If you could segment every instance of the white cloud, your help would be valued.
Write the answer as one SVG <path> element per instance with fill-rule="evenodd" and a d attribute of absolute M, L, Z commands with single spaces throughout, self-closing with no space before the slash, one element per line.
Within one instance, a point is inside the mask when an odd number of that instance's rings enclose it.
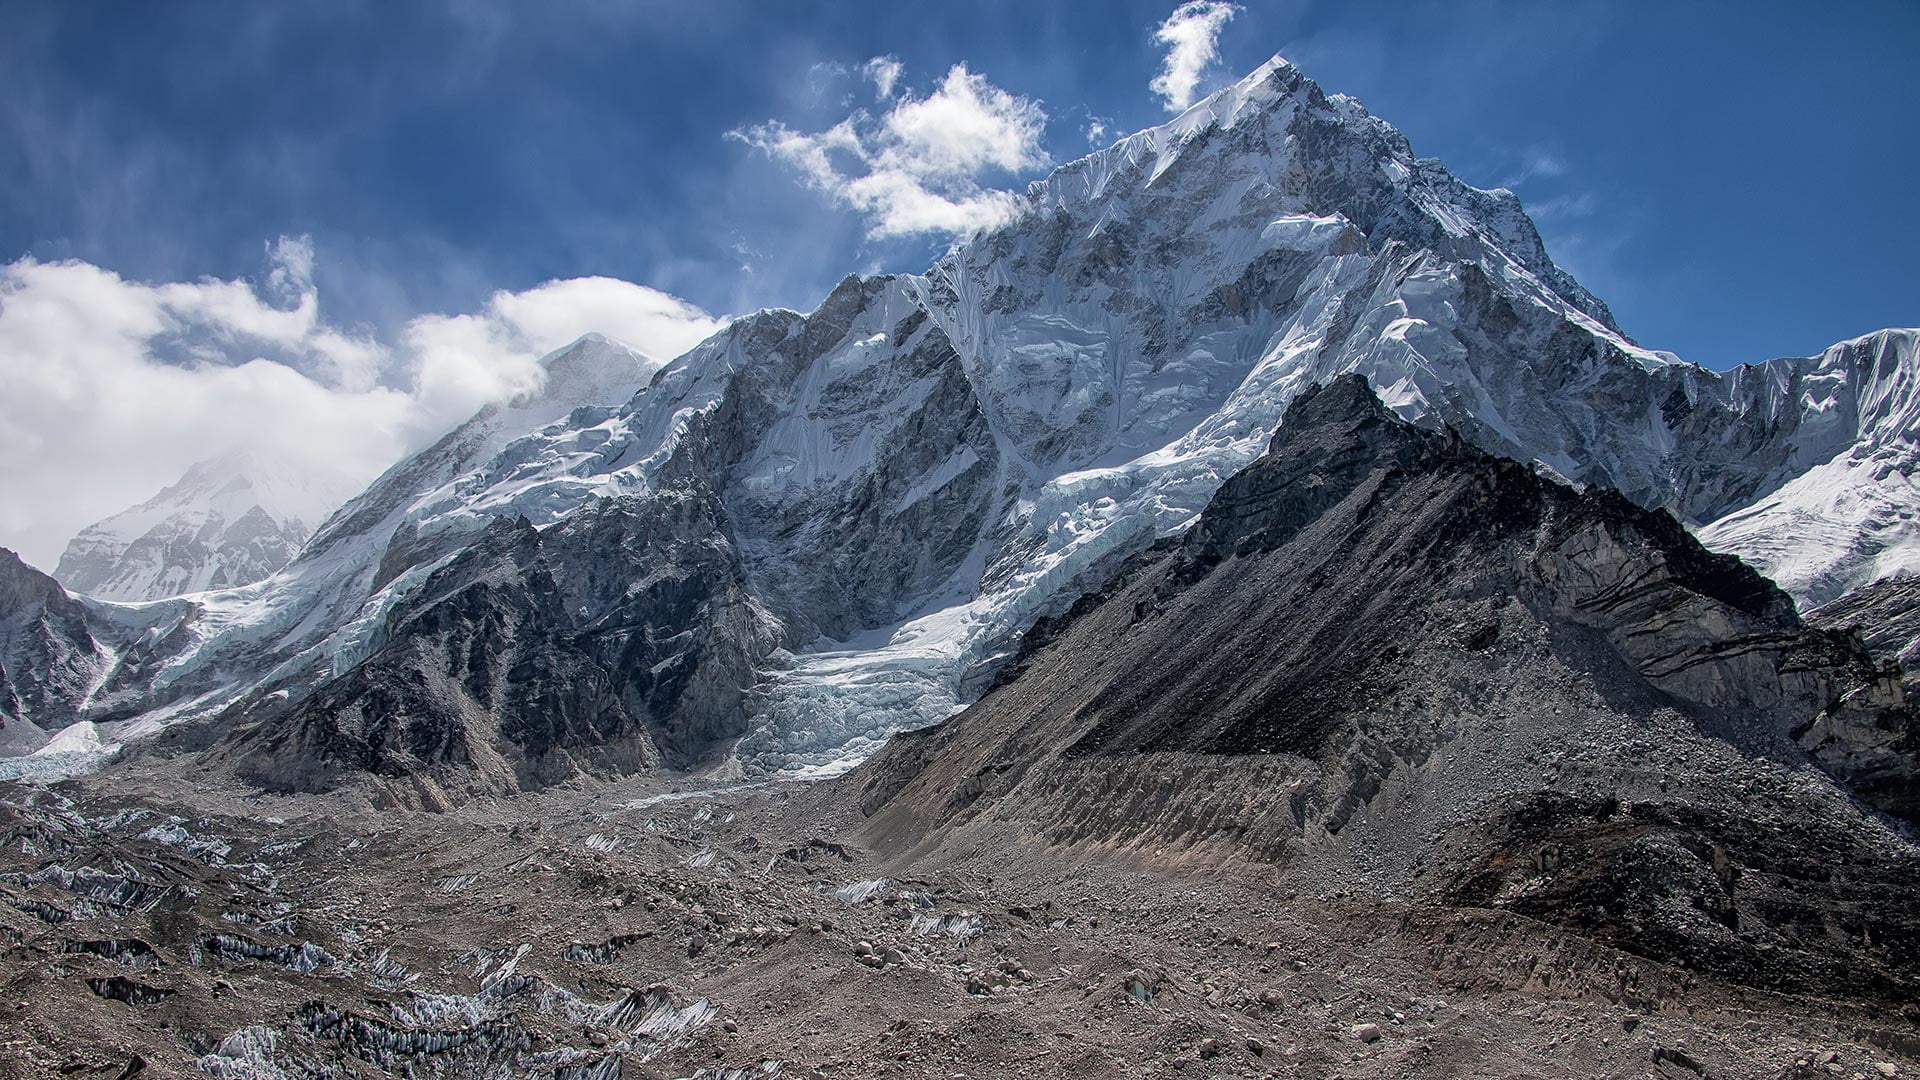
<path fill-rule="evenodd" d="M 1168 112 L 1181 112 L 1193 105 L 1196 88 L 1204 71 L 1218 56 L 1217 41 L 1224 24 L 1241 10 L 1237 5 L 1216 0 L 1190 0 L 1178 7 L 1156 30 L 1155 39 L 1168 48 L 1160 73 L 1150 82 L 1150 90 L 1163 98 Z"/>
<path fill-rule="evenodd" d="M 897 58 L 890 56 L 880 56 L 868 60 L 861 70 L 875 84 L 877 96 L 882 99 L 891 98 L 899 78 L 903 71 L 903 65 Z"/>
<path fill-rule="evenodd" d="M 1048 164 L 1039 143 L 1047 117 L 1035 102 L 1006 93 L 960 64 L 951 68 L 937 92 L 923 99 L 905 98 L 884 118 L 888 138 L 878 155 L 882 164 L 918 175 L 945 178 L 969 175 L 992 168 L 1014 171 Z"/>
<path fill-rule="evenodd" d="M 774 121 L 728 134 L 795 168 L 807 183 L 867 216 L 871 236 L 882 237 L 933 233 L 958 235 L 1005 222 L 1017 212 L 1018 200 L 1012 193 L 982 186 L 981 176 L 1045 168 L 1051 162 L 1041 143 L 1048 117 L 1038 103 L 1002 90 L 961 64 L 952 67 L 934 93 L 920 99 L 904 92 L 878 117 L 860 111 L 821 133 L 804 133 Z M 884 79 L 874 76 L 884 98 L 890 98 L 899 74 L 897 62 Z"/>
<path fill-rule="evenodd" d="M 141 284 L 89 263 L 21 260 L 0 267 L 0 544 L 49 569 L 71 534 L 170 485 L 192 463 L 240 447 L 303 471 L 318 489 L 351 491 L 411 449 L 430 441 L 485 403 L 539 384 L 539 357 L 593 330 L 667 360 L 719 326 L 698 308 L 646 287 L 606 278 L 553 281 L 520 293 L 498 292 L 475 314 L 418 316 L 390 341 L 325 323 L 313 279 L 313 248 L 305 239 L 285 239 L 270 247 L 271 269 L 259 287 L 240 280 Z"/>
<path fill-rule="evenodd" d="M 1098 149 L 1109 145 L 1109 123 L 1105 119 L 1097 117 L 1090 117 L 1083 133 L 1089 146 Z"/>

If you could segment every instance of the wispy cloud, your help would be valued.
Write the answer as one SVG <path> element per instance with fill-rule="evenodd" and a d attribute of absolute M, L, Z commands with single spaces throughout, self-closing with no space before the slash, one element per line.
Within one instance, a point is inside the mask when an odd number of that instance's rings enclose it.
<path fill-rule="evenodd" d="M 903 71 L 903 65 L 897 58 L 890 56 L 873 57 L 864 64 L 861 70 L 875 84 L 877 95 L 882 99 L 888 99 L 892 97 L 899 78 Z"/>
<path fill-rule="evenodd" d="M 1592 217 L 1597 209 L 1597 202 L 1592 193 L 1581 191 L 1567 193 L 1525 204 L 1528 214 L 1537 224 L 1560 223 Z"/>
<path fill-rule="evenodd" d="M 521 292 L 496 292 L 478 312 L 417 316 L 389 340 L 326 321 L 313 279 L 315 252 L 305 238 L 283 238 L 269 247 L 269 268 L 258 284 L 239 280 L 142 283 L 85 262 L 22 259 L 0 267 L 0 460 L 7 460 L 7 498 L 0 500 L 0 541 L 42 566 L 51 565 L 66 538 L 84 526 L 149 496 L 195 462 L 241 446 L 295 467 L 320 485 L 349 490 L 484 404 L 539 385 L 539 357 L 589 331 L 598 331 L 665 359 L 685 350 L 718 326 L 705 312 L 654 289 L 606 278 L 559 279 Z"/>
<path fill-rule="evenodd" d="M 1237 5 L 1216 0 L 1190 0 L 1176 8 L 1156 30 L 1155 39 L 1168 48 L 1160 72 L 1150 83 L 1150 90 L 1163 98 L 1168 112 L 1182 112 L 1193 104 L 1197 87 L 1204 72 L 1218 57 L 1217 41 L 1225 23 L 1241 10 Z"/>
<path fill-rule="evenodd" d="M 793 167 L 806 183 L 867 217 L 869 236 L 882 237 L 935 234 L 959 235 L 1006 221 L 1018 210 L 1014 194 L 984 185 L 983 179 L 994 174 L 1014 174 L 1046 167 L 1051 162 L 1041 143 L 1048 116 L 1037 102 L 1008 93 L 961 63 L 951 68 L 937 89 L 923 98 L 895 91 L 900 72 L 896 61 L 892 68 L 868 72 L 891 107 L 878 117 L 861 109 L 823 132 L 806 133 L 772 120 L 728 135 Z"/>
<path fill-rule="evenodd" d="M 1557 179 L 1567 174 L 1568 167 L 1558 155 L 1542 148 L 1534 147 L 1519 154 L 1517 163 L 1511 166 L 1506 176 L 1500 182 L 1498 186 L 1515 189 L 1533 179 Z"/>

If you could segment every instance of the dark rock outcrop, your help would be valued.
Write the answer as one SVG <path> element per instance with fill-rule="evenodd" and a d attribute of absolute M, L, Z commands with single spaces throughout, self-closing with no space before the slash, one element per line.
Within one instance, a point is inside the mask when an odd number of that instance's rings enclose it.
<path fill-rule="evenodd" d="M 0 753 L 33 750 L 49 732 L 64 728 L 76 719 L 89 691 L 100 681 L 112 658 L 96 639 L 88 609 L 51 577 L 27 565 L 13 552 L 0 548 Z"/>
<path fill-rule="evenodd" d="M 360 770 L 387 777 L 418 776 L 478 790 L 520 790 L 586 772 L 628 772 L 661 764 L 689 765 L 717 741 L 737 735 L 755 666 L 777 643 L 777 630 L 746 594 L 741 569 L 707 499 L 609 499 L 543 533 L 524 520 L 499 520 L 475 543 L 429 577 L 420 592 L 389 614 L 382 644 L 370 658 L 296 703 L 253 705 L 249 724 L 218 752 L 233 755 L 241 774 L 276 788 L 316 791 Z"/>
<path fill-rule="evenodd" d="M 1875 676 L 1871 658 L 1847 635 L 1804 627 L 1787 596 L 1738 560 L 1703 550 L 1674 519 L 1600 489 L 1577 492 L 1388 413 L 1361 380 L 1346 377 L 1299 398 L 1265 456 L 1223 485 L 1194 530 L 1135 559 L 1115 584 L 1036 632 L 1023 655 L 982 701 L 941 726 L 898 739 L 857 774 L 871 839 L 896 854 L 973 849 L 1011 832 L 1061 847 L 1186 860 L 1211 851 L 1273 860 L 1315 882 L 1398 896 L 1415 890 L 1584 926 L 1626 948 L 1688 961 L 1761 986 L 1845 986 L 1879 993 L 1916 985 L 1920 956 L 1881 954 L 1862 967 L 1838 927 L 1861 923 L 1879 940 L 1920 929 L 1905 906 L 1920 887 L 1911 848 L 1808 765 L 1809 725 L 1844 723 L 1850 709 L 1889 724 L 1900 719 L 1861 696 Z M 1817 746 L 1811 758 L 1846 783 L 1863 777 Z M 1908 805 L 1872 783 L 1854 790 L 1896 812 Z M 1533 903 L 1557 890 L 1587 902 Z"/>
<path fill-rule="evenodd" d="M 1910 820 L 1920 820 L 1920 599 L 1920 579 L 1892 578 L 1865 586 L 1808 613 L 1807 622 L 1855 637 L 1880 662 L 1869 683 L 1856 689 L 1843 704 L 1824 713 L 1795 733 L 1798 740 L 1830 772 L 1841 777 L 1870 800 Z"/>
<path fill-rule="evenodd" d="M 1920 673 L 1920 577 L 1898 577 L 1882 580 L 1854 590 L 1839 598 L 1807 612 L 1805 618 L 1809 624 L 1838 630 L 1858 632 L 1865 646 L 1881 661 L 1897 664 L 1909 682 Z"/>

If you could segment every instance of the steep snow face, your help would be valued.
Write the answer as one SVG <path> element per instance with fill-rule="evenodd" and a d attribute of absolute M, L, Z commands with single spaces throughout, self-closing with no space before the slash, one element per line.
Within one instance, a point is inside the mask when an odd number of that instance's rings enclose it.
<path fill-rule="evenodd" d="M 1832 346 L 1817 357 L 1772 361 L 1763 366 L 1766 412 L 1799 418 L 1790 433 L 1791 458 L 1804 469 L 1751 505 L 1734 511 L 1700 529 L 1701 540 L 1711 546 L 1743 556 L 1808 606 L 1826 604 L 1853 589 L 1890 577 L 1920 575 L 1920 378 L 1920 329 L 1886 330 Z"/>
<path fill-rule="evenodd" d="M 1017 220 L 959 245 L 923 276 L 845 280 L 812 315 L 767 310 L 740 319 L 663 369 L 597 338 L 554 355 L 544 393 L 482 414 L 390 471 L 326 522 L 287 569 L 255 586 L 195 596 L 193 616 L 168 624 L 138 670 L 109 680 L 93 703 L 140 720 L 102 726 L 104 741 L 271 692 L 299 696 L 354 669 L 386 644 L 389 616 L 501 516 L 547 528 L 598 517 L 608 499 L 639 521 L 698 505 L 741 574 L 751 612 L 714 613 L 715 620 L 775 629 L 759 656 L 756 686 L 693 688 L 711 701 L 748 691 L 733 750 L 750 771 L 805 773 L 837 770 L 893 732 L 941 719 L 967 700 L 1026 627 L 1104 581 L 1121 559 L 1190 525 L 1223 482 L 1261 455 L 1294 397 L 1340 374 L 1361 373 L 1395 412 L 1422 425 L 1449 424 L 1483 449 L 1606 486 L 1700 526 L 1756 505 L 1879 432 L 1911 431 L 1914 349 L 1765 364 L 1722 376 L 1640 348 L 1619 332 L 1605 306 L 1553 265 L 1513 195 L 1467 187 L 1350 99 L 1330 96 L 1278 59 L 1169 123 L 1066 166 L 1030 189 Z M 633 605 L 582 546 L 575 565 L 542 567 L 567 594 L 564 623 L 588 641 Z M 1838 550 L 1858 529 L 1806 535 L 1794 550 Z"/>
<path fill-rule="evenodd" d="M 101 599 L 137 602 L 254 583 L 287 565 L 310 532 L 312 525 L 352 493 L 350 488 L 315 475 L 272 466 L 246 451 L 238 451 L 192 465 L 180 480 L 143 503 L 86 528 L 69 543 L 55 574 L 70 589 Z"/>

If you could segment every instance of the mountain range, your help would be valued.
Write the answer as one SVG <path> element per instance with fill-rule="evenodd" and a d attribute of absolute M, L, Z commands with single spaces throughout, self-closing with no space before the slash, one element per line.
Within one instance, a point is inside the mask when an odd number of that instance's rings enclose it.
<path fill-rule="evenodd" d="M 756 311 L 666 365 L 591 335 L 549 358 L 542 392 L 485 410 L 339 507 L 281 568 L 250 582 L 284 544 L 222 513 L 219 540 L 178 515 L 95 526 L 62 560 L 67 589 L 18 566 L 3 669 L 15 690 L 6 720 L 66 733 L 36 755 L 0 760 L 0 772 L 49 776 L 101 765 L 125 747 L 174 755 L 281 790 L 370 781 L 420 804 L 548 785 L 578 774 L 655 769 L 797 776 L 840 772 L 897 732 L 939 724 L 999 680 L 1032 626 L 1109 587 L 1129 559 L 1180 536 L 1264 454 L 1292 404 L 1315 388 L 1357 374 L 1396 418 L 1578 488 L 1616 491 L 1630 506 L 1671 515 L 1714 549 L 1744 558 L 1809 610 L 1911 572 L 1918 551 L 1911 476 L 1920 419 L 1920 331 L 1887 329 L 1824 351 L 1716 373 L 1633 343 L 1602 302 L 1554 264 L 1515 195 L 1467 186 L 1381 120 L 1277 58 L 1176 118 L 1060 168 L 1025 192 L 1015 220 L 957 244 L 924 274 L 847 278 L 813 312 Z"/>

